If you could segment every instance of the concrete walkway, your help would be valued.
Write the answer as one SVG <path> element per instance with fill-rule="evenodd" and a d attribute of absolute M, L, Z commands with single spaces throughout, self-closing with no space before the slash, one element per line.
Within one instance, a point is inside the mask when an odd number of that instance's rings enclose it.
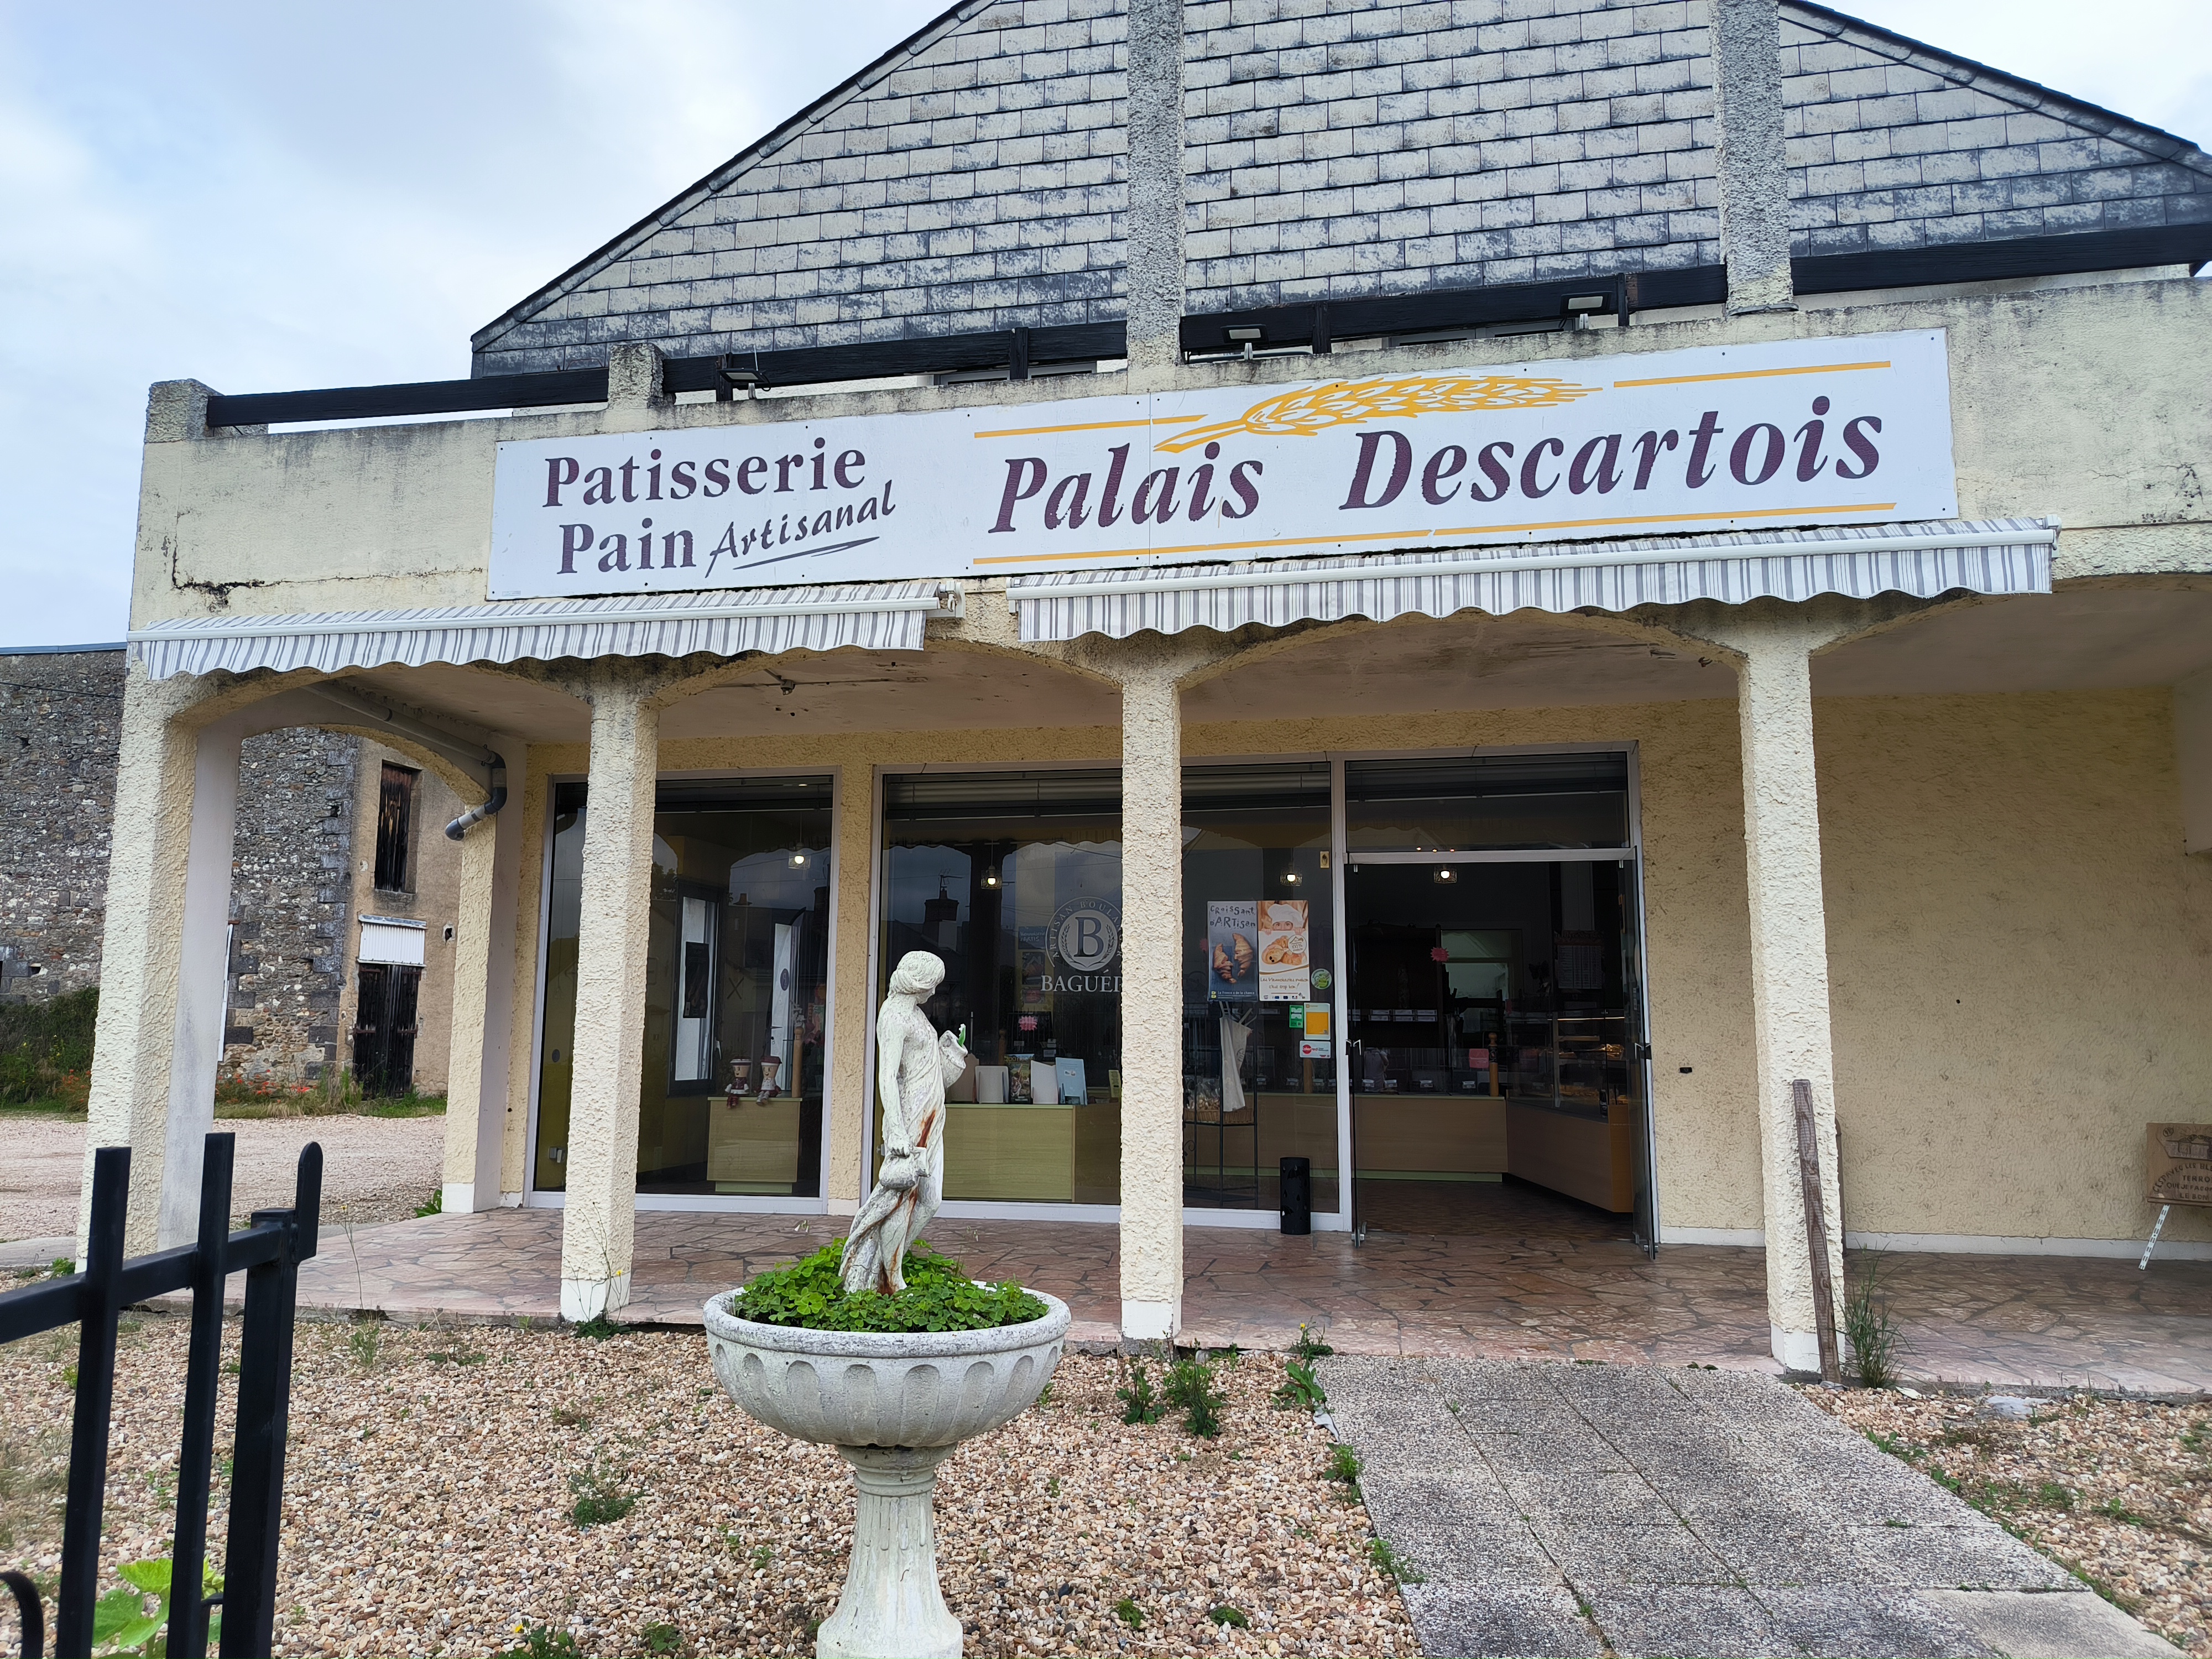
<path fill-rule="evenodd" d="M 1374 1239 L 1360 1249 L 1342 1233 L 1288 1238 L 1274 1231 L 1187 1228 L 1184 1340 L 1201 1346 L 1281 1347 L 1295 1341 L 1301 1322 L 1324 1328 L 1340 1352 L 1495 1359 L 1601 1360 L 1771 1370 L 1761 1252 L 1730 1247 L 1668 1245 L 1652 1261 L 1620 1239 L 1502 1235 Z M 2212 1392 L 2212 1262 L 2174 1261 L 2139 1273 L 2131 1261 L 1967 1255 L 1895 1255 L 1882 1276 L 1904 1332 L 1903 1369 L 1919 1381 L 2032 1389 L 2093 1388 L 2163 1395 Z M 329 1243 L 301 1274 L 302 1305 L 336 1311 L 367 1306 L 402 1319 L 556 1319 L 562 1213 L 543 1209 L 404 1220 Z M 638 1214 L 632 1300 L 620 1316 L 632 1322 L 697 1324 L 707 1297 L 843 1235 L 846 1223 L 833 1218 L 645 1212 Z M 1070 1302 L 1079 1343 L 1114 1343 L 1119 1311 L 1117 1230 L 1094 1224 L 939 1219 L 928 1239 L 981 1278 L 1018 1278 Z"/>
<path fill-rule="evenodd" d="M 2171 1656 L 2175 1650 L 1961 1502 L 1768 1378 L 1721 1370 L 1337 1358 L 1321 1367 L 1337 1433 L 1364 1460 L 1361 1486 L 1374 1524 L 1423 1577 L 1403 1594 L 1429 1656 Z"/>

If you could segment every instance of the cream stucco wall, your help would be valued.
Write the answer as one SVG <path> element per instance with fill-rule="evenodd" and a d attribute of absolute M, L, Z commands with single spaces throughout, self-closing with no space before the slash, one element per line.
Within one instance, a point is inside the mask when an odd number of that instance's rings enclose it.
<path fill-rule="evenodd" d="M 2168 691 L 2154 689 L 2096 693 L 1824 700 L 1815 704 L 1845 1218 L 1853 1234 L 1939 1234 L 2032 1239 L 2142 1239 L 2156 1212 L 2142 1200 L 2146 1122 L 2212 1121 L 2212 861 L 2184 854 Z M 2177 1209 L 2167 1230 L 2178 1240 L 2212 1239 L 2212 1214 Z"/>

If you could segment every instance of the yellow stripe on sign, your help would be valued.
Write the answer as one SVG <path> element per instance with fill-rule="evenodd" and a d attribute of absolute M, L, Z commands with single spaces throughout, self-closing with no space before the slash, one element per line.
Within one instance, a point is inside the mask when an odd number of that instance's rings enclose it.
<path fill-rule="evenodd" d="M 1176 416 L 983 431 L 970 434 L 974 439 L 985 439 L 1121 428 L 1142 428 L 1188 422 L 1204 418 L 1199 415 Z"/>
<path fill-rule="evenodd" d="M 1865 503 L 1632 517 L 1600 518 L 1536 523 L 1457 527 L 1434 531 L 1433 536 L 1486 535 L 1560 529 L 1686 522 L 1714 520 L 1893 511 L 1896 503 Z M 1730 557 L 1730 550 L 1721 547 L 1706 555 L 1686 553 L 1686 558 L 1700 556 Z M 1820 550 L 1849 551 L 1849 544 L 1819 544 Z"/>
<path fill-rule="evenodd" d="M 1893 366 L 1889 361 L 1881 361 L 1731 372 L 1705 374 L 1617 380 L 1611 384 L 1616 388 L 1675 385 L 1767 377 L 1785 376 L 1887 368 Z"/>

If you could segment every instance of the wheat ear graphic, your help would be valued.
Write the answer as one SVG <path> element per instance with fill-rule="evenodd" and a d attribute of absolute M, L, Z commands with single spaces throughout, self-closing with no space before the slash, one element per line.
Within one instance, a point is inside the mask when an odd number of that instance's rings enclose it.
<path fill-rule="evenodd" d="M 1402 377 L 1329 384 L 1287 392 L 1256 404 L 1233 420 L 1178 434 L 1155 445 L 1158 450 L 1178 453 L 1206 442 L 1237 434 L 1304 436 L 1331 428 L 1382 418 L 1407 419 L 1424 415 L 1553 407 L 1571 403 L 1599 389 L 1551 378 L 1504 375 Z"/>

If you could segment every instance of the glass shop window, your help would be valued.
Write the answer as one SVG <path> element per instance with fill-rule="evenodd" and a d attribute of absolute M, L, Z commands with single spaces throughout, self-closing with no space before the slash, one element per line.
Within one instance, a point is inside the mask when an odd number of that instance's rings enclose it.
<path fill-rule="evenodd" d="M 669 781 L 660 785 L 656 803 L 639 1115 L 638 1189 L 645 1193 L 818 1196 L 826 1071 L 831 781 L 827 776 Z M 539 1191 L 564 1187 L 574 1025 L 585 786 L 557 785 L 535 1184 Z"/>
<path fill-rule="evenodd" d="M 1627 756 L 1615 751 L 1348 763 L 1346 769 L 1346 828 L 1348 851 L 1461 851 L 1627 847 L 1629 842 Z"/>
<path fill-rule="evenodd" d="M 1301 1155 L 1310 1160 L 1314 1210 L 1338 1209 L 1335 947 L 1330 869 L 1330 769 L 1326 763 L 1186 768 L 1183 775 L 1184 1203 L 1194 1207 L 1275 1209 L 1281 1158 Z"/>
<path fill-rule="evenodd" d="M 374 885 L 377 890 L 395 892 L 410 891 L 413 816 L 418 770 L 386 763 L 382 764 L 379 795 L 374 865 Z"/>
<path fill-rule="evenodd" d="M 973 1064 L 949 1091 L 945 1190 L 946 1199 L 1112 1204 L 1119 1201 L 1121 1096 L 1121 787 L 1116 769 L 896 775 L 885 781 L 877 1003 L 905 953 L 927 949 L 946 963 L 946 977 L 924 1012 L 939 1029 L 964 1030 Z M 875 1146 L 883 1146 L 881 1103 L 877 1104 Z"/>

